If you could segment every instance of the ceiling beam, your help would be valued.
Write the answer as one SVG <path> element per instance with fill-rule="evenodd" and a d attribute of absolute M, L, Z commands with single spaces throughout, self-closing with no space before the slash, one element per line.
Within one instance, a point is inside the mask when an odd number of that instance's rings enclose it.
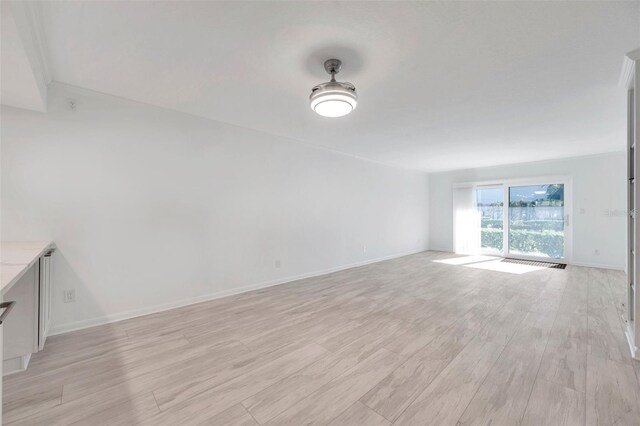
<path fill-rule="evenodd" d="M 2 73 L 0 97 L 2 104 L 44 112 L 47 104 L 47 88 L 51 80 L 51 76 L 38 5 L 37 3 L 13 1 L 9 2 L 2 2 Z"/>

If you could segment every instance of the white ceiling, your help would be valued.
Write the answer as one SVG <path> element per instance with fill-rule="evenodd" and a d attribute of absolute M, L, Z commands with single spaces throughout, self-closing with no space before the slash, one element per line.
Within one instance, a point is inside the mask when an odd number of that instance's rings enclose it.
<path fill-rule="evenodd" d="M 0 3 L 0 64 L 0 98 L 3 104 L 15 107 L 29 109 L 43 112 L 46 111 L 46 99 L 47 85 L 50 81 L 44 69 L 38 48 L 42 44 L 36 41 L 37 34 L 24 30 L 32 27 L 30 20 L 33 16 L 30 7 L 23 8 L 15 7 L 16 3 L 6 2 Z"/>
<path fill-rule="evenodd" d="M 624 90 L 617 86 L 624 53 L 640 46 L 640 2 L 295 2 L 44 2 L 40 8 L 53 80 L 292 138 L 298 141 L 394 165 L 433 171 L 485 166 L 621 150 L 625 143 L 626 109 Z M 312 86 L 328 79 L 321 64 L 330 56 L 344 60 L 339 79 L 356 85 L 361 100 L 354 114 L 338 119 L 319 118 L 308 107 L 308 95 Z"/>

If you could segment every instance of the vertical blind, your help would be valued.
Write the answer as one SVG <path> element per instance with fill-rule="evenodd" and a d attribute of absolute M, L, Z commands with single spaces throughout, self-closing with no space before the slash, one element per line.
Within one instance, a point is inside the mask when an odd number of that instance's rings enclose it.
<path fill-rule="evenodd" d="M 455 253 L 464 254 L 478 254 L 480 247 L 480 214 L 476 208 L 475 189 L 472 185 L 459 187 L 453 187 L 453 202 L 454 244 L 454 249 Z"/>

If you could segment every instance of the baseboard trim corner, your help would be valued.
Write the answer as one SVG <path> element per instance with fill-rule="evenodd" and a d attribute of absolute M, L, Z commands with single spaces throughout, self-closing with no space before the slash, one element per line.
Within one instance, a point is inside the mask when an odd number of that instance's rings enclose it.
<path fill-rule="evenodd" d="M 9 359 L 3 361 L 3 376 L 7 376 L 21 372 L 25 371 L 27 368 L 32 354 L 30 353 L 28 354 Z"/>
<path fill-rule="evenodd" d="M 453 250 L 450 248 L 431 248 L 430 246 L 429 251 L 435 251 L 439 252 L 452 253 L 453 255 Z"/>

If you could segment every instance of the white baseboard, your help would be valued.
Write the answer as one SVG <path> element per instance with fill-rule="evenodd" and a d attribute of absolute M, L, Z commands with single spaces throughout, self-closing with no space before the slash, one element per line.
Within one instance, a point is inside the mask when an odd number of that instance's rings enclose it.
<path fill-rule="evenodd" d="M 20 372 L 25 371 L 27 368 L 32 354 L 30 353 L 28 354 L 9 359 L 3 361 L 3 376 L 8 376 Z"/>
<path fill-rule="evenodd" d="M 572 261 L 568 264 L 575 266 L 588 267 L 604 269 L 617 270 L 623 271 L 625 270 L 625 266 L 615 265 L 606 264 L 602 264 L 586 262 L 580 262 Z"/>
<path fill-rule="evenodd" d="M 429 251 L 436 251 L 440 252 L 453 253 L 453 250 L 450 248 L 443 248 L 431 247 L 430 246 Z"/>
<path fill-rule="evenodd" d="M 414 254 L 428 250 L 425 247 L 417 250 L 404 252 L 396 254 L 349 264 L 327 269 L 269 281 L 194 297 L 159 305 L 113 314 L 106 315 L 85 320 L 77 321 L 52 326 L 49 335 L 56 335 L 120 321 L 168 310 L 238 294 L 304 279 L 323 275 L 370 264 Z"/>
<path fill-rule="evenodd" d="M 640 360 L 640 354 L 637 347 L 636 348 L 633 335 L 633 331 L 631 327 L 631 324 L 627 323 L 625 329 L 625 334 L 630 351 L 632 358 L 637 359 L 635 360 Z"/>

